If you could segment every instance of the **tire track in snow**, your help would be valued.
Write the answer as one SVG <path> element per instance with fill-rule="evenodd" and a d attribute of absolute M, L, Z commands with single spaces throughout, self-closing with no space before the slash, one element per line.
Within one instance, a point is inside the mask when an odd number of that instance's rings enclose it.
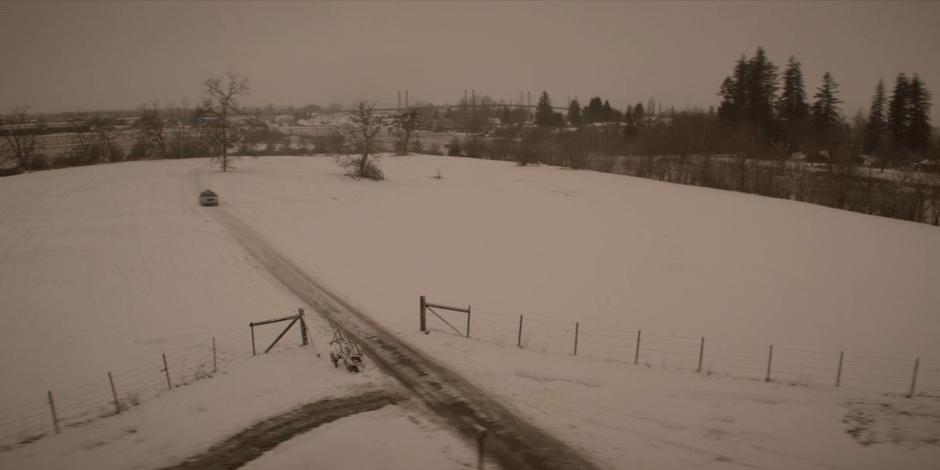
<path fill-rule="evenodd" d="M 405 343 L 366 315 L 323 287 L 268 243 L 257 231 L 238 216 L 235 208 L 224 203 L 210 211 L 241 246 L 280 283 L 362 347 L 368 356 L 386 373 L 395 378 L 419 401 L 453 427 L 468 440 L 476 441 L 479 426 L 487 429 L 486 448 L 487 457 L 505 469 L 520 470 L 570 469 L 589 470 L 600 468 L 568 445 L 529 423 L 465 378 Z M 195 189 L 201 187 L 200 170 L 193 172 Z"/>
<path fill-rule="evenodd" d="M 215 445 L 206 451 L 179 464 L 164 468 L 160 470 L 211 470 L 236 469 L 259 457 L 265 452 L 272 449 L 281 443 L 324 424 L 346 417 L 365 412 L 379 409 L 387 405 L 398 403 L 402 397 L 380 390 L 353 396 L 326 399 L 300 406 L 285 413 L 260 421 Z"/>

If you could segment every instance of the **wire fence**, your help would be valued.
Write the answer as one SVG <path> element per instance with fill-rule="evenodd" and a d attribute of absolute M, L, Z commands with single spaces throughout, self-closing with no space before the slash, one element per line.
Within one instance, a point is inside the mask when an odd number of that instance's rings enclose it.
<path fill-rule="evenodd" d="M 853 387 L 908 395 L 940 395 L 940 362 L 922 361 L 918 358 L 906 358 L 852 354 L 847 351 L 829 351 L 794 348 L 778 345 L 746 344 L 723 338 L 711 338 L 665 334 L 639 329 L 633 330 L 577 321 L 562 321 L 527 315 L 515 315 L 474 306 L 471 312 L 438 312 L 427 316 L 428 329 L 505 346 L 512 346 L 542 352 L 584 356 L 596 359 L 743 378 L 809 386 Z M 466 325 L 465 331 L 456 331 L 435 317 L 439 315 L 454 325 Z"/>
<path fill-rule="evenodd" d="M 918 359 L 853 354 L 842 351 L 809 350 L 773 345 L 744 344 L 724 339 L 661 334 L 644 330 L 630 330 L 589 323 L 561 321 L 533 316 L 516 315 L 475 307 L 471 312 L 435 312 L 438 321 L 429 316 L 428 328 L 452 335 L 547 353 L 568 354 L 603 360 L 802 385 L 850 386 L 897 393 L 940 395 L 940 362 L 925 362 Z M 59 431 L 80 426 L 103 417 L 112 416 L 180 386 L 211 377 L 223 368 L 252 357 L 252 343 L 246 328 L 237 327 L 210 338 L 198 339 L 181 337 L 164 344 L 163 351 L 148 362 L 116 371 L 103 371 L 100 377 L 82 384 L 50 391 L 30 404 L 0 405 L 0 451 L 13 449 Z M 278 328 L 268 331 L 272 338 Z"/>
<path fill-rule="evenodd" d="M 153 355 L 153 360 L 120 370 L 102 371 L 98 378 L 76 386 L 48 391 L 33 403 L 0 406 L 0 451 L 10 450 L 52 434 L 82 425 L 101 418 L 115 415 L 178 387 L 209 378 L 231 364 L 250 358 L 253 353 L 248 328 L 243 326 L 223 332 L 217 336 L 200 339 L 181 337 L 163 344 L 162 351 Z M 273 335 L 277 331 L 268 331 Z"/>

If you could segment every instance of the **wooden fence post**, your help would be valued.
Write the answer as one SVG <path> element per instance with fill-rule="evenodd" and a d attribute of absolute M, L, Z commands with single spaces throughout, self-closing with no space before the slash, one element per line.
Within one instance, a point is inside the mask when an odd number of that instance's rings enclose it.
<path fill-rule="evenodd" d="M 254 323 L 252 322 L 250 323 L 249 323 L 251 331 L 251 338 L 252 356 L 255 356 L 256 354 L 255 338 L 254 331 Z"/>
<path fill-rule="evenodd" d="M 213 373 L 217 373 L 217 353 L 215 337 L 212 337 L 212 349 L 213 369 Z"/>
<path fill-rule="evenodd" d="M 576 322 L 576 325 L 574 339 L 574 350 L 573 355 L 577 355 L 578 346 L 579 328 L 579 322 Z"/>
<path fill-rule="evenodd" d="M 164 363 L 164 367 L 163 371 L 165 371 L 168 388 L 168 390 L 172 390 L 169 371 L 168 372 L 168 367 L 166 358 L 165 353 L 162 353 L 163 363 Z"/>
<path fill-rule="evenodd" d="M 523 315 L 520 314 L 519 319 L 518 335 L 517 340 L 517 347 L 522 348 L 521 342 L 523 323 Z"/>
<path fill-rule="evenodd" d="M 634 365 L 638 364 L 638 361 L 640 349 L 641 334 L 641 330 L 638 330 L 636 344 L 635 356 Z"/>
<path fill-rule="evenodd" d="M 841 382 L 841 378 L 843 366 L 844 355 L 844 351 L 841 351 L 840 354 L 837 372 L 837 375 L 835 385 L 836 387 L 840 387 Z"/>
<path fill-rule="evenodd" d="M 52 418 L 54 426 L 54 430 L 56 434 L 60 433 L 59 421 L 54 404 L 52 393 L 51 391 L 47 391 L 48 397 L 48 401 L 51 411 Z"/>
<path fill-rule="evenodd" d="M 307 327 L 305 321 L 305 312 L 303 308 L 298 308 L 298 314 L 300 318 L 300 328 L 302 339 L 302 346 L 308 345 L 308 332 Z"/>
<path fill-rule="evenodd" d="M 475 427 L 478 432 L 478 470 L 484 470 L 485 450 L 484 441 L 487 435 L 487 429 L 479 425 L 475 425 Z"/>
<path fill-rule="evenodd" d="M 765 380 L 765 382 L 769 382 L 771 378 L 771 370 L 773 351 L 773 345 L 770 345 L 769 352 L 768 360 L 767 369 Z"/>
<path fill-rule="evenodd" d="M 698 363 L 697 373 L 701 373 L 703 361 L 703 356 L 705 339 L 703 336 L 701 339 L 700 348 L 700 352 L 699 356 Z"/>
<path fill-rule="evenodd" d="M 470 338 L 470 325 L 471 319 L 470 306 L 468 306 L 467 315 L 466 334 L 466 338 Z"/>
<path fill-rule="evenodd" d="M 108 370 L 108 377 L 112 394 L 113 401 L 116 408 L 116 414 L 119 414 L 121 410 L 118 398 L 116 393 L 116 389 L 111 372 Z"/>
<path fill-rule="evenodd" d="M 919 365 L 919 358 L 916 358 L 914 367 L 912 380 L 909 393 L 907 394 L 907 398 L 911 398 L 914 395 L 918 373 Z"/>
<path fill-rule="evenodd" d="M 426 323 L 426 312 L 425 314 L 426 303 L 425 296 L 420 296 L 419 325 L 419 329 L 423 332 L 427 332 Z"/>

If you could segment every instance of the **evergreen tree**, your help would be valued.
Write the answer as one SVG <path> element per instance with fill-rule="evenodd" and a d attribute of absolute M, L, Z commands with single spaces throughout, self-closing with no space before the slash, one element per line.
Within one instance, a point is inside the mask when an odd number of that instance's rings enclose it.
<path fill-rule="evenodd" d="M 622 121 L 624 117 L 622 112 L 614 108 L 610 105 L 609 101 L 605 100 L 603 107 L 603 114 L 605 122 L 618 122 Z"/>
<path fill-rule="evenodd" d="M 778 116 L 781 121 L 786 122 L 797 121 L 808 116 L 809 112 L 809 108 L 807 103 L 800 62 L 795 61 L 795 57 L 791 56 L 783 77 L 783 89 L 780 97 L 777 103 Z"/>
<path fill-rule="evenodd" d="M 551 101 L 549 96 L 546 91 L 543 91 L 538 102 L 535 114 L 535 124 L 541 127 L 549 127 L 557 124 L 551 105 Z"/>
<path fill-rule="evenodd" d="M 575 98 L 569 105 L 567 116 L 567 120 L 571 125 L 580 127 L 583 123 L 580 104 Z"/>
<path fill-rule="evenodd" d="M 747 95 L 747 103 L 746 108 L 748 117 L 763 130 L 767 131 L 771 129 L 774 118 L 773 107 L 777 85 L 777 68 L 767 57 L 762 47 L 758 47 L 754 56 L 748 61 L 746 85 Z"/>
<path fill-rule="evenodd" d="M 605 100 L 603 104 L 602 113 L 602 122 L 608 122 L 613 121 L 614 111 L 611 106 L 608 100 Z"/>
<path fill-rule="evenodd" d="M 839 106 L 842 101 L 836 97 L 838 85 L 834 80 L 829 72 L 826 72 L 823 77 L 823 81 L 818 91 L 814 96 L 815 100 L 812 107 L 813 124 L 816 131 L 825 134 L 838 130 L 844 126 Z"/>
<path fill-rule="evenodd" d="M 914 75 L 910 83 L 910 91 L 908 107 L 908 125 L 906 142 L 910 149 L 917 152 L 925 152 L 928 148 L 930 142 L 931 132 L 930 119 L 929 115 L 931 103 L 930 102 L 930 94 L 917 74 Z"/>
<path fill-rule="evenodd" d="M 635 121 L 640 121 L 646 117 L 646 113 L 642 103 L 639 101 L 633 109 L 633 116 Z"/>
<path fill-rule="evenodd" d="M 896 147 L 905 143 L 909 125 L 908 116 L 908 110 L 910 98 L 910 85 L 905 74 L 902 73 L 898 75 L 892 97 L 888 107 L 887 123 L 888 131 Z"/>
<path fill-rule="evenodd" d="M 636 128 L 637 122 L 634 115 L 634 109 L 632 105 L 628 105 L 623 115 L 624 129 L 623 133 L 628 136 L 633 136 L 636 132 Z"/>
<path fill-rule="evenodd" d="M 885 91 L 883 79 L 878 81 L 870 109 L 866 126 L 864 141 L 864 151 L 870 153 L 877 153 L 880 149 L 886 132 L 885 103 Z"/>
<path fill-rule="evenodd" d="M 736 118 L 737 112 L 735 104 L 735 81 L 730 77 L 726 77 L 722 83 L 718 94 L 721 96 L 721 101 L 718 110 L 718 117 L 723 120 L 732 121 Z"/>
<path fill-rule="evenodd" d="M 749 77 L 748 62 L 746 58 L 743 54 L 737 61 L 732 78 L 733 90 L 732 94 L 733 110 L 732 121 L 743 122 L 749 107 L 747 86 Z"/>
<path fill-rule="evenodd" d="M 808 126 L 809 106 L 806 100 L 806 96 L 801 68 L 801 64 L 791 55 L 783 77 L 783 89 L 780 97 L 777 101 L 777 113 L 782 133 L 782 140 L 789 152 L 800 146 Z"/>
<path fill-rule="evenodd" d="M 603 122 L 604 111 L 602 102 L 600 97 L 592 97 L 587 107 L 583 109 L 583 118 L 586 123 Z"/>

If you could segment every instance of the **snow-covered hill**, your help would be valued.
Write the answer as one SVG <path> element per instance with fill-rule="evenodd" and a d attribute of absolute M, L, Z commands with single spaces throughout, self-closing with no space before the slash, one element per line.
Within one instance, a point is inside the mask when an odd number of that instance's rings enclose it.
<path fill-rule="evenodd" d="M 303 269 L 399 335 L 470 377 L 531 419 L 610 467 L 674 468 L 687 465 L 722 468 L 731 462 L 768 467 L 927 468 L 940 457 L 937 392 L 940 388 L 939 316 L 940 234 L 935 227 L 844 212 L 811 205 L 613 175 L 458 158 L 417 156 L 383 158 L 387 182 L 354 181 L 343 175 L 330 158 L 277 157 L 239 160 L 234 171 L 222 175 L 202 160 L 127 163 L 23 175 L 0 180 L 0 303 L 6 330 L 0 346 L 0 394 L 5 408 L 44 407 L 45 391 L 106 381 L 106 370 L 129 370 L 151 361 L 161 368 L 160 353 L 217 336 L 246 337 L 248 321 L 289 314 L 301 304 L 254 264 L 195 200 L 199 189 L 213 188 L 225 204 Z M 472 338 L 461 339 L 432 317 L 432 335 L 418 334 L 418 295 L 446 304 L 472 305 Z M 933 394 L 905 400 L 915 356 L 922 359 L 919 389 Z M 777 348 L 773 383 L 762 383 L 769 344 Z M 842 388 L 833 389 L 839 351 L 847 352 Z M 704 369 L 713 375 L 695 376 L 701 337 L 706 337 Z M 643 333 L 640 367 L 633 366 L 636 330 Z M 578 357 L 569 357 L 575 321 L 581 335 Z M 522 350 L 515 347 L 519 314 L 526 317 Z M 464 317 L 448 317 L 462 332 Z M 880 399 L 898 412 L 871 405 Z M 166 393 L 158 401 L 176 400 Z"/>

